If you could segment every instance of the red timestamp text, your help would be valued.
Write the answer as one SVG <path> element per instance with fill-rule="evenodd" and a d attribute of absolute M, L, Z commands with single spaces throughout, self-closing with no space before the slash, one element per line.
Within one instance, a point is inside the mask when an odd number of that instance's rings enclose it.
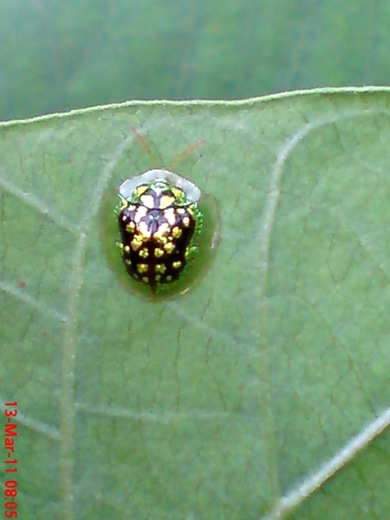
<path fill-rule="evenodd" d="M 18 511 L 17 494 L 18 496 L 16 475 L 18 471 L 18 461 L 16 457 L 16 439 L 18 434 L 17 430 L 18 426 L 16 422 L 16 418 L 18 414 L 17 405 L 18 404 L 15 400 L 14 402 L 4 402 L 4 415 L 6 419 L 4 429 L 4 442 L 5 458 L 4 462 L 6 475 L 4 485 L 4 518 L 18 518 Z"/>

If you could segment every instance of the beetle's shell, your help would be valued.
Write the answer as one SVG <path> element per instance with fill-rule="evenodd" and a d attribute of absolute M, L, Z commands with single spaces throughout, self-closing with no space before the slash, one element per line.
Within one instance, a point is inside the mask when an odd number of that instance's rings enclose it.
<path fill-rule="evenodd" d="M 202 216 L 197 206 L 197 202 L 189 202 L 184 190 L 171 184 L 167 180 L 159 178 L 136 186 L 125 199 L 122 194 L 118 214 L 118 221 L 121 237 L 120 247 L 123 261 L 129 275 L 134 279 L 149 286 L 154 294 L 159 285 L 172 283 L 180 278 L 188 262 L 197 249 L 196 245 L 193 240 L 201 226 Z"/>

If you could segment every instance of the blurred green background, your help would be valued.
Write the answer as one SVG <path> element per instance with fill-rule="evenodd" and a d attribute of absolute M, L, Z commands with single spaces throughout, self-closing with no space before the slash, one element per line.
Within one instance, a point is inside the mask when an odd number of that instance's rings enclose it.
<path fill-rule="evenodd" d="M 369 85 L 387 85 L 390 77 L 390 1 L 348 0 L 225 0 L 221 2 L 204 0 L 0 0 L 0 120 L 19 118 L 89 106 L 133 99 L 236 99 L 289 90 L 326 86 Z"/>

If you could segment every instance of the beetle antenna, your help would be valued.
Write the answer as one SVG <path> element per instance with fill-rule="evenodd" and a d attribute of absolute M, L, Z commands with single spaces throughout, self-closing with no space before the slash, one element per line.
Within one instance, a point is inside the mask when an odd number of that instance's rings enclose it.
<path fill-rule="evenodd" d="M 135 127 L 131 127 L 131 131 L 134 136 L 138 141 L 142 147 L 150 157 L 151 158 L 153 167 L 158 167 L 158 161 L 149 144 L 145 137 L 144 137 L 137 131 Z"/>
<path fill-rule="evenodd" d="M 177 155 L 173 160 L 168 166 L 167 168 L 171 171 L 176 164 L 177 164 L 193 151 L 204 143 L 204 139 L 199 139 L 190 145 Z"/>
<path fill-rule="evenodd" d="M 147 140 L 147 139 L 138 132 L 135 127 L 131 127 L 131 131 L 134 136 L 146 152 L 151 158 L 153 167 L 158 168 L 159 166 L 158 161 Z M 199 139 L 185 148 L 184 150 L 179 153 L 167 167 L 167 169 L 172 170 L 175 165 L 176 165 L 188 155 L 204 143 L 204 139 Z"/>

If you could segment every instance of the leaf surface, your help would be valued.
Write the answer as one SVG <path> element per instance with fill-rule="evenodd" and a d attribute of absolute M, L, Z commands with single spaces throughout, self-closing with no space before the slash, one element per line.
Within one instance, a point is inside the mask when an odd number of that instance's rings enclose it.
<path fill-rule="evenodd" d="M 324 90 L 231 103 L 131 103 L 0 125 L 0 274 L 1 396 L 18 401 L 19 511 L 27 518 L 87 519 L 91 518 L 244 520 L 282 517 L 297 506 L 296 518 L 351 518 L 352 502 L 355 518 L 384 517 L 390 509 L 388 471 L 389 449 L 388 434 L 379 435 L 389 423 L 389 339 L 390 159 L 389 90 Z M 175 169 L 218 199 L 221 213 L 221 241 L 216 259 L 204 281 L 182 298 L 154 304 L 127 292 L 108 265 L 102 251 L 101 219 L 114 217 L 103 208 L 105 196 L 113 197 L 121 180 L 151 168 L 150 158 L 130 131 L 132 126 L 149 139 L 164 165 L 199 138 L 205 143 Z"/>

